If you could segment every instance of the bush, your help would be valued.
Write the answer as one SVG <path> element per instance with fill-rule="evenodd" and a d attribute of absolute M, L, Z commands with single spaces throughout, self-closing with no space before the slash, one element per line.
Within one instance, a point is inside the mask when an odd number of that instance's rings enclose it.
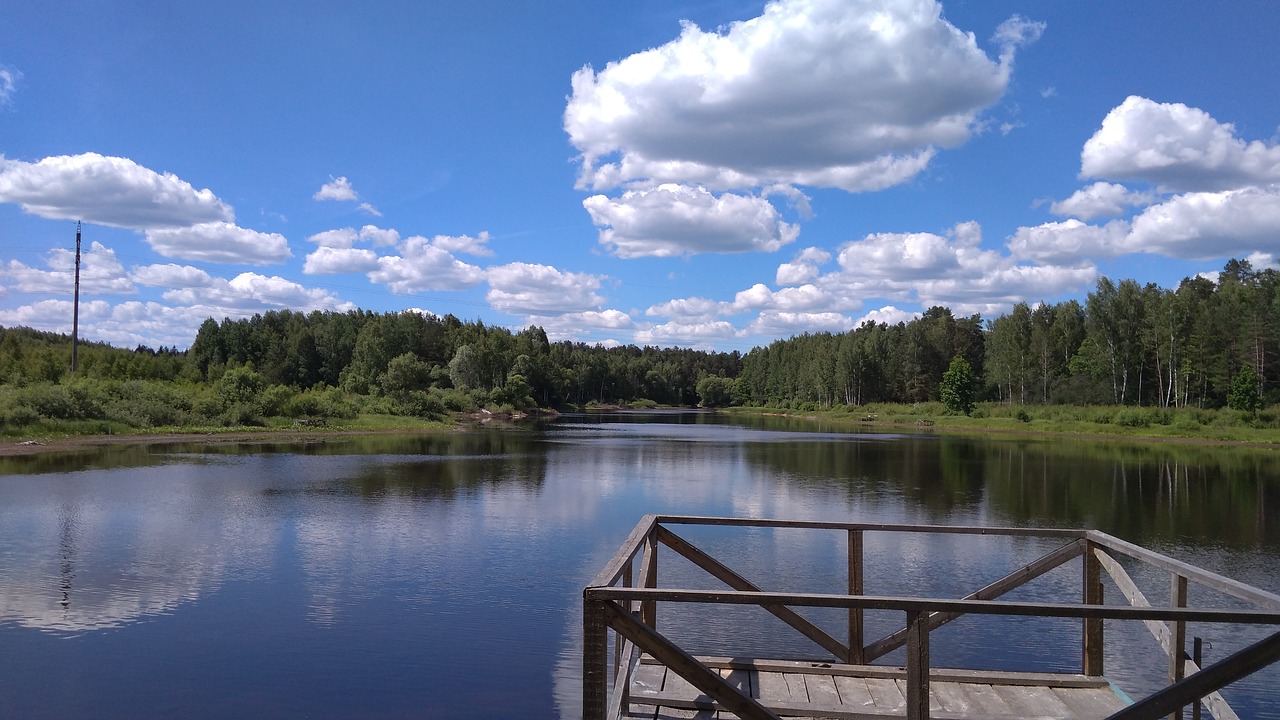
<path fill-rule="evenodd" d="M 1015 415 L 1016 419 L 1024 423 L 1028 423 L 1031 422 L 1031 416 L 1025 408 L 1019 408 Z"/>
<path fill-rule="evenodd" d="M 447 411 L 444 403 L 438 394 L 434 394 L 429 391 L 416 390 L 401 394 L 400 399 L 392 406 L 396 414 L 431 419 L 437 419 L 445 415 Z"/>
<path fill-rule="evenodd" d="M 1118 411 L 1115 415 L 1112 421 L 1117 425 L 1124 427 L 1146 427 L 1151 424 L 1149 415 L 1140 409 L 1134 408 L 1125 408 Z"/>

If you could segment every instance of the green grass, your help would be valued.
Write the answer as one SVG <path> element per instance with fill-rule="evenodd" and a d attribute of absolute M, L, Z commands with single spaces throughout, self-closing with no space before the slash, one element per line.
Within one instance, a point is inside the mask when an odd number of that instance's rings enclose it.
<path fill-rule="evenodd" d="M 1108 406 L 1014 405 L 980 402 L 970 416 L 951 414 L 938 402 L 912 404 L 871 404 L 859 406 L 835 406 L 810 410 L 782 410 L 774 408 L 733 408 L 730 412 L 761 414 L 784 412 L 793 416 L 811 416 L 828 421 L 846 422 L 852 426 L 884 425 L 928 427 L 936 431 L 967 433 L 1012 433 L 1090 435 L 1116 437 L 1280 444 L 1280 408 L 1265 409 L 1257 413 L 1244 413 L 1228 409 L 1168 408 Z"/>

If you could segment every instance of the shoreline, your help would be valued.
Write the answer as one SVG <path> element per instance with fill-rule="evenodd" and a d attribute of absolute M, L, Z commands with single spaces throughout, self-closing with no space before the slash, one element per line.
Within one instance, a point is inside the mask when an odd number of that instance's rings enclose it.
<path fill-rule="evenodd" d="M 400 428 L 361 429 L 357 428 L 306 428 L 243 430 L 220 432 L 197 431 L 115 435 L 74 435 L 50 438 L 17 439 L 0 441 L 0 458 L 79 451 L 123 445 L 170 445 L 186 443 L 248 444 L 266 442 L 316 442 L 333 438 L 427 434 L 467 431 L 497 417 L 462 416 L 454 426 L 416 429 Z M 1233 447 L 1280 450 L 1280 442 L 1207 438 L 1116 434 L 991 427 L 973 428 L 883 420 L 869 421 L 802 413 L 739 410 L 729 414 L 787 418 L 806 421 L 835 423 L 854 432 L 859 428 L 912 430 L 923 434 L 948 435 L 976 438 L 991 436 L 1049 440 L 1058 439 L 1082 440 L 1091 438 L 1104 442 L 1128 442 L 1210 447 Z"/>

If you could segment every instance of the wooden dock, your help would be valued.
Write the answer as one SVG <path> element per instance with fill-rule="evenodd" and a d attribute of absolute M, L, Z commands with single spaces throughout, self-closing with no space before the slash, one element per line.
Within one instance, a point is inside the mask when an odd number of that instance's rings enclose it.
<path fill-rule="evenodd" d="M 711 718 L 811 718 L 941 720 L 989 718 L 1147 720 L 1207 716 L 1222 720 L 1239 719 L 1218 691 L 1231 683 L 1280 660 L 1280 597 L 1098 532 L 1083 530 L 898 525 L 650 515 L 642 519 L 615 556 L 584 591 L 583 714 L 587 720 Z M 1061 546 L 960 598 L 881 596 L 868 593 L 863 576 L 865 535 L 872 533 L 997 535 L 1057 539 Z M 673 527 L 696 525 L 834 531 L 847 536 L 846 592 L 834 593 L 768 592 L 675 532 Z M 1080 673 L 1010 672 L 979 668 L 942 668 L 931 665 L 929 633 L 964 615 L 1072 618 L 1080 621 Z M 660 632 L 658 606 L 666 617 L 694 605 L 755 606 L 771 614 L 817 646 L 814 660 L 778 660 L 750 657 L 729 646 L 720 657 L 694 656 Z M 1103 669 L 1104 621 L 1141 622 L 1149 629 L 1168 675 L 1168 685 L 1135 701 L 1108 680 Z M 1262 626 L 1268 636 L 1202 669 L 1185 651 L 1188 623 Z M 1062 602 L 1010 602 L 999 598 L 1070 562 L 1079 565 L 1079 595 Z M 657 575 L 659 548 L 678 555 L 726 586 L 724 591 L 662 586 Z M 1117 557 L 1169 573 L 1169 605 L 1153 607 Z M 902 611 L 904 624 L 876 640 L 863 637 L 865 611 Z M 805 609 L 835 608 L 846 612 L 840 636 L 804 617 Z M 1232 600 L 1229 607 L 1189 606 L 1188 586 L 1193 583 Z M 905 648 L 906 666 L 877 665 L 887 654 Z M 1127 604 L 1104 604 L 1104 576 Z"/>
<path fill-rule="evenodd" d="M 907 701 L 906 670 L 899 668 L 791 661 L 756 660 L 747 662 L 705 657 L 698 660 L 719 673 L 721 677 L 781 717 L 863 720 L 904 717 Z M 930 674 L 930 717 L 945 720 L 976 718 L 1022 718 L 1101 719 L 1127 707 L 1128 701 L 1105 679 L 1083 675 L 950 670 Z M 675 673 L 651 658 L 644 658 L 632 677 L 629 708 L 622 717 L 647 720 L 674 720 L 681 717 L 708 720 L 733 715 L 717 713 L 714 701 Z"/>

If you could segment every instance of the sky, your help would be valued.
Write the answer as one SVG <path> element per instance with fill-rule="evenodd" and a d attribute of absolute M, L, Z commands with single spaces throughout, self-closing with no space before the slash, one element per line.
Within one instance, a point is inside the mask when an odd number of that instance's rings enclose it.
<path fill-rule="evenodd" d="M 938 305 L 991 320 L 1016 304 L 1084 299 L 1101 276 L 1175 288 L 1184 277 L 1215 273 L 1231 257 L 1272 268 L 1280 251 L 1280 43 L 1280 2 L 1132 0 L 1122 3 L 1064 3 L 1057 0 L 696 0 L 643 2 L 449 0 L 171 3 L 68 0 L 56 3 L 12 3 L 0 10 L 0 324 L 71 333 L 75 224 L 82 222 L 80 335 L 124 347 L 188 347 L 203 319 L 243 318 L 275 309 L 419 311 L 519 329 L 536 323 L 554 340 L 742 351 L 805 332 L 845 332 L 868 320 L 897 323 Z"/>

